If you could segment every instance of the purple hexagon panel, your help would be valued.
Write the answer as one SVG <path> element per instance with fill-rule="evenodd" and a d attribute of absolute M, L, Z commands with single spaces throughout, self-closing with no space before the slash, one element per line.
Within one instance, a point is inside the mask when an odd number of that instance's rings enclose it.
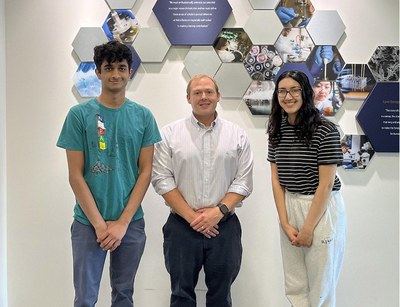
<path fill-rule="evenodd" d="M 172 45 L 212 45 L 215 39 L 231 13 L 232 9 L 227 0 L 201 1 L 184 1 L 158 0 L 152 9 Z"/>
<path fill-rule="evenodd" d="M 378 82 L 373 89 L 361 107 L 356 116 L 357 120 L 364 132 L 369 138 L 376 152 L 399 152 L 399 83 L 384 82 L 380 83 Z"/>

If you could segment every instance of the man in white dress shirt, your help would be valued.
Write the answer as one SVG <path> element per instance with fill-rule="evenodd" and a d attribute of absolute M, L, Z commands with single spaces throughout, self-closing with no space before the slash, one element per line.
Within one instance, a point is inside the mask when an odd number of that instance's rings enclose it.
<path fill-rule="evenodd" d="M 192 108 L 191 116 L 172 123 L 164 127 L 161 132 L 163 140 L 155 145 L 152 182 L 156 192 L 163 197 L 171 212 L 163 228 L 165 264 L 171 280 L 171 307 L 196 307 L 195 287 L 197 283 L 200 270 L 204 267 L 206 285 L 208 289 L 206 297 L 208 307 L 225 307 L 232 306 L 231 293 L 231 286 L 240 270 L 242 252 L 240 223 L 235 213 L 235 208 L 242 205 L 242 200 L 251 194 L 253 185 L 252 177 L 253 165 L 253 158 L 246 132 L 235 124 L 220 118 L 215 110 L 220 98 L 218 87 L 214 79 L 206 75 L 197 75 L 191 79 L 187 87 L 187 100 Z"/>

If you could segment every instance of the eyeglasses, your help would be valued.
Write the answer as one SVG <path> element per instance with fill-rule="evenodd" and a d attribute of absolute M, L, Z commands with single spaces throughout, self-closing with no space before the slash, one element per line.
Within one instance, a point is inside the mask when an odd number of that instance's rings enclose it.
<path fill-rule="evenodd" d="M 293 88 L 289 90 L 283 89 L 277 89 L 278 97 L 283 98 L 285 98 L 288 92 L 293 98 L 296 97 L 297 97 L 301 95 L 302 89 L 300 88 Z"/>

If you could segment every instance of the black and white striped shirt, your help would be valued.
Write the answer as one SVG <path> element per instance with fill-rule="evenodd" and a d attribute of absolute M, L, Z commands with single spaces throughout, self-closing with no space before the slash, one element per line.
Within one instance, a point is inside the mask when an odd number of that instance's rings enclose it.
<path fill-rule="evenodd" d="M 318 169 L 319 165 L 342 164 L 343 156 L 340 146 L 340 135 L 334 124 L 320 125 L 314 133 L 310 146 L 299 140 L 296 134 L 295 126 L 289 125 L 286 119 L 281 123 L 281 139 L 275 148 L 268 144 L 268 161 L 277 165 L 279 180 L 280 184 L 290 192 L 310 195 L 315 194 L 319 181 L 319 174 Z M 333 191 L 338 191 L 342 187 L 339 178 L 335 176 Z"/>

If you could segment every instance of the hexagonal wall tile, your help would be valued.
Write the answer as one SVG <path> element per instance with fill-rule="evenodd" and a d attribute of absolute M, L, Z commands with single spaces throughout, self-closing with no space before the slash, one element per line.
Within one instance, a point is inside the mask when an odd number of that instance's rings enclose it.
<path fill-rule="evenodd" d="M 330 117 L 335 115 L 343 105 L 344 100 L 344 96 L 341 91 L 338 85 L 335 81 L 325 81 L 317 80 L 312 86 L 314 93 L 314 103 L 315 107 L 319 110 L 322 115 Z"/>
<path fill-rule="evenodd" d="M 308 31 L 316 46 L 317 45 L 336 45 L 339 41 L 341 37 L 344 33 L 346 28 L 342 20 L 337 11 L 331 10 L 321 11 L 317 10 L 314 14 L 307 26 Z"/>
<path fill-rule="evenodd" d="M 141 28 L 139 33 L 133 44 L 133 46 L 143 62 L 162 62 L 169 49 L 171 45 L 168 39 L 161 29 L 157 27 L 150 28 Z"/>
<path fill-rule="evenodd" d="M 132 80 L 136 74 L 137 71 L 142 61 L 135 49 L 134 50 L 133 46 L 129 45 L 128 47 L 131 51 L 132 55 L 132 62 L 131 67 L 133 71 L 133 75 L 132 73 L 131 78 Z"/>
<path fill-rule="evenodd" d="M 345 64 L 345 63 L 338 49 L 334 46 L 326 45 L 321 46 L 315 46 L 308 58 L 306 62 L 309 69 L 314 78 L 320 80 L 336 80 L 338 76 Z"/>
<path fill-rule="evenodd" d="M 244 27 L 244 29 L 249 36 L 253 44 L 259 44 L 272 45 L 275 41 L 282 29 L 282 26 L 276 14 L 271 10 L 254 10 L 250 16 L 247 22 Z M 268 29 L 268 31 L 265 30 Z"/>
<path fill-rule="evenodd" d="M 215 50 L 223 63 L 236 62 L 243 62 L 246 56 L 250 50 L 253 44 L 248 35 L 242 28 L 223 28 L 215 40 L 213 45 Z"/>
<path fill-rule="evenodd" d="M 217 82 L 222 96 L 225 97 L 236 98 L 242 98 L 246 90 L 249 86 L 252 80 L 248 74 L 242 63 L 222 63 L 220 68 L 215 75 L 215 79 Z"/>
<path fill-rule="evenodd" d="M 77 91 L 82 98 L 95 97 L 100 95 L 101 91 L 101 82 L 98 78 L 95 72 L 96 67 L 94 62 L 82 62 L 78 67 L 73 77 L 74 86 Z"/>
<path fill-rule="evenodd" d="M 209 1 L 173 1 L 157 0 L 153 8 L 153 11 L 172 45 L 211 45 L 222 28 L 231 13 L 232 9 L 227 0 Z"/>
<path fill-rule="evenodd" d="M 137 0 L 105 0 L 110 9 L 132 9 L 136 1 Z"/>
<path fill-rule="evenodd" d="M 273 81 L 267 81 L 253 80 L 246 92 L 244 96 L 243 95 L 243 100 L 246 104 L 250 111 L 252 115 L 271 115 L 272 102 L 271 102 L 274 89 L 275 89 L 275 85 Z"/>
<path fill-rule="evenodd" d="M 277 6 L 275 11 L 280 20 L 284 27 L 304 27 L 308 24 L 314 13 L 315 9 L 310 0 L 281 0 Z"/>
<path fill-rule="evenodd" d="M 375 50 L 368 63 L 368 64 L 377 82 L 386 81 L 399 81 L 399 46 L 380 46 Z"/>
<path fill-rule="evenodd" d="M 263 10 L 272 9 L 270 10 L 274 9 L 278 1 L 279 0 L 249 0 L 249 1 L 251 5 L 254 10 L 260 10 L 265 9 Z"/>
<path fill-rule="evenodd" d="M 269 80 L 273 79 L 278 72 L 280 68 L 283 64 L 282 60 L 278 53 L 272 45 L 253 45 L 250 51 L 247 55 L 243 63 L 250 76 L 254 80 Z"/>
<path fill-rule="evenodd" d="M 336 80 L 340 88 L 346 99 L 365 99 L 376 83 L 375 79 L 367 64 L 353 64 L 347 63 L 339 74 L 337 80 Z"/>
<path fill-rule="evenodd" d="M 206 74 L 210 76 L 214 76 L 217 71 L 222 63 L 220 59 L 212 46 L 192 46 L 186 56 L 183 62 L 186 70 L 191 77 L 198 74 Z"/>
<path fill-rule="evenodd" d="M 342 167 L 347 170 L 362 170 L 369 166 L 371 160 L 375 153 L 375 151 L 366 135 L 344 135 L 341 141 L 341 147 L 343 155 L 343 162 Z"/>
<path fill-rule="evenodd" d="M 286 27 L 283 28 L 274 45 L 276 49 L 281 57 L 284 63 L 301 63 L 306 61 L 314 47 L 314 44 L 306 28 L 294 28 Z"/>
<path fill-rule="evenodd" d="M 89 62 L 93 61 L 94 51 L 93 50 L 95 46 L 106 43 L 108 41 L 107 37 L 101 28 L 97 27 L 81 27 L 78 32 L 72 43 L 75 52 L 81 61 L 82 62 Z"/>
<path fill-rule="evenodd" d="M 130 10 L 111 10 L 104 22 L 102 27 L 109 40 L 114 40 L 118 41 L 127 45 L 131 45 L 140 30 L 140 26 L 137 20 L 133 14 Z"/>
<path fill-rule="evenodd" d="M 400 87 L 398 82 L 378 82 L 364 102 L 356 115 L 356 118 L 361 127 L 370 140 L 376 152 L 399 152 L 399 91 Z"/>

